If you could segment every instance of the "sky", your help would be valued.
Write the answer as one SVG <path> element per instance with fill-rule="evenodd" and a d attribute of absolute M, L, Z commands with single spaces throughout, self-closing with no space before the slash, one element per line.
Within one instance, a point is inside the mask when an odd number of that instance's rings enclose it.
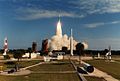
<path fill-rule="evenodd" d="M 55 33 L 56 27 L 56 23 L 57 25 L 59 15 L 61 15 L 61 19 L 63 34 L 68 34 L 66 35 L 70 36 L 70 31 L 71 27 L 73 29 L 73 33 L 74 39 L 78 41 L 79 42 L 85 41 L 88 43 L 89 47 L 88 49 L 104 50 L 110 46 L 115 50 L 120 50 L 120 0 L 0 0 L 0 49 L 3 49 L 3 45 L 4 39 L 6 36 L 8 39 L 8 44 L 10 49 L 15 49 L 22 48 L 26 49 L 31 46 L 33 41 L 37 42 L 39 51 L 41 47 L 42 40 L 47 38 L 50 39 Z"/>

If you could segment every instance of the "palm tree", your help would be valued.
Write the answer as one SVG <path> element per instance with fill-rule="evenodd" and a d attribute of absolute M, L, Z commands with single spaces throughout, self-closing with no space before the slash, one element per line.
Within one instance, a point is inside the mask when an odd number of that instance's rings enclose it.
<path fill-rule="evenodd" d="M 85 54 L 84 53 L 84 45 L 82 43 L 78 43 L 76 46 L 76 51 L 79 56 L 79 65 L 81 62 L 81 55 Z"/>

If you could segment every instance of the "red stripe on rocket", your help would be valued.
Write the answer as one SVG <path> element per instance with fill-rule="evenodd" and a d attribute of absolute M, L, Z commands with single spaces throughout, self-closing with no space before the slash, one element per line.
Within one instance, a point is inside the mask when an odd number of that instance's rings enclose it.
<path fill-rule="evenodd" d="M 4 51 L 7 51 L 8 49 L 8 42 L 6 37 L 4 40 Z"/>

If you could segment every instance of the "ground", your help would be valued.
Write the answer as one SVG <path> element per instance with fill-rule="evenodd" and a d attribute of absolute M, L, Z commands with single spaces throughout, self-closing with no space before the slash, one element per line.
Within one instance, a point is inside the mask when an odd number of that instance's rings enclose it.
<path fill-rule="evenodd" d="M 120 68 L 119 70 L 120 66 L 120 61 L 116 61 L 110 62 L 106 60 L 88 60 L 90 61 L 85 61 L 88 63 L 92 65 L 98 69 L 104 72 L 105 72 L 110 75 L 114 77 L 115 78 L 120 80 Z"/>
<path fill-rule="evenodd" d="M 53 63 L 49 63 L 41 64 L 40 65 L 29 68 L 27 69 L 31 71 L 31 74 L 22 76 L 0 76 L 0 81 L 62 81 L 60 80 L 65 81 L 80 81 L 80 80 L 72 65 L 69 61 L 54 61 Z M 24 65 L 22 66 L 26 65 L 27 62 L 25 62 L 21 64 Z"/>
<path fill-rule="evenodd" d="M 0 75 L 0 81 L 80 81 L 80 79 L 76 72 L 76 71 L 73 66 L 69 60 L 68 58 L 68 60 L 54 61 L 41 64 L 32 67 L 26 68 L 26 70 L 30 70 L 31 72 L 31 74 L 19 76 L 6 76 Z M 115 78 L 120 80 L 119 76 L 120 76 L 119 74 L 120 70 L 119 71 L 120 65 L 120 61 L 118 58 L 113 60 L 115 60 L 115 62 L 109 62 L 106 60 L 88 60 L 87 58 L 87 62 L 85 59 L 85 62 L 92 64 L 92 65 L 101 70 L 111 75 Z M 43 61 L 37 60 L 31 60 L 27 61 L 23 61 L 19 62 L 21 68 L 25 68 L 25 67 L 40 63 L 44 62 Z M 106 81 L 102 78 L 99 78 L 94 76 L 85 76 L 85 78 L 89 81 Z M 8 68 L 12 67 L 14 66 L 9 66 L 5 64 L 5 61 L 1 61 L 0 64 L 4 69 L 2 70 L 10 69 Z M 74 58 L 73 62 L 76 66 L 80 66 L 78 60 L 75 60 Z"/>

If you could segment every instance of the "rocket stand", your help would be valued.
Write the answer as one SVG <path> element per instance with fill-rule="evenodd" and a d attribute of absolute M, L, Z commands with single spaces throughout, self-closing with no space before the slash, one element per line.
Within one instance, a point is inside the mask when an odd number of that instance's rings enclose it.
<path fill-rule="evenodd" d="M 3 54 L 5 60 L 6 58 L 7 60 L 7 55 L 6 50 Z"/>

